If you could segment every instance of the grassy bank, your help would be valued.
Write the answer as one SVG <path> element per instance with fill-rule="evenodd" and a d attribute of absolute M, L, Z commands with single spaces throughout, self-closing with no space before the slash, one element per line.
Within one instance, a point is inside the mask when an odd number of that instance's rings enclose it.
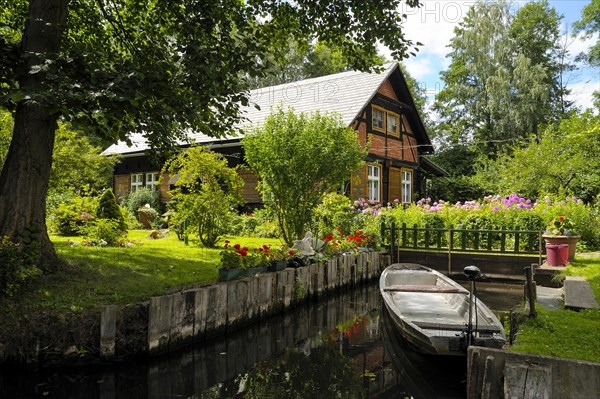
<path fill-rule="evenodd" d="M 600 362 L 600 310 L 584 310 L 577 312 L 566 310 L 547 310 L 540 307 L 537 318 L 528 320 L 520 327 L 516 343 L 511 349 L 517 351 L 543 355 L 554 356 Z M 566 268 L 565 275 L 583 276 L 589 281 L 597 300 L 600 302 L 600 253 L 577 254 L 576 262 Z"/>
<path fill-rule="evenodd" d="M 163 294 L 174 288 L 211 284 L 216 280 L 220 249 L 223 240 L 227 239 L 251 247 L 267 244 L 279 244 L 279 240 L 241 237 L 224 237 L 217 248 L 202 248 L 193 241 L 187 246 L 173 235 L 158 239 L 148 238 L 148 231 L 130 231 L 128 237 L 136 243 L 131 247 L 91 247 L 69 245 L 69 241 L 81 241 L 81 237 L 51 237 L 58 254 L 68 264 L 64 269 L 37 279 L 21 289 L 14 297 L 0 301 L 0 305 L 34 309 L 32 308 L 76 311 L 98 307 L 108 304 L 125 304 L 138 302 L 152 296 Z"/>

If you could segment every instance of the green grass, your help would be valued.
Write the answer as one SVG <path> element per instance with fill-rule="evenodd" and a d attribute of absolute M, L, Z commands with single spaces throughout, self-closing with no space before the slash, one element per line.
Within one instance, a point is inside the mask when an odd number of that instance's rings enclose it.
<path fill-rule="evenodd" d="M 63 270 L 43 276 L 31 282 L 12 298 L 0 301 L 0 305 L 17 306 L 22 309 L 71 310 L 93 309 L 108 304 L 130 304 L 183 287 L 201 286 L 216 282 L 220 249 L 225 239 L 250 247 L 266 244 L 279 244 L 280 240 L 242 237 L 225 237 L 219 243 L 217 248 L 202 248 L 193 239 L 188 247 L 173 235 L 157 240 L 148 237 L 148 231 L 130 231 L 128 237 L 137 243 L 132 248 L 70 246 L 68 240 L 81 241 L 81 237 L 67 237 L 51 236 L 58 254 L 68 264 Z"/>
<path fill-rule="evenodd" d="M 537 354 L 600 362 L 600 310 L 584 310 L 577 312 L 566 310 L 549 310 L 539 307 L 537 318 L 528 320 L 520 327 L 516 343 L 511 349 L 516 351 Z M 576 261 L 568 266 L 564 274 L 572 276 L 583 276 L 589 281 L 597 300 L 600 302 L 600 252 L 577 254 Z"/>

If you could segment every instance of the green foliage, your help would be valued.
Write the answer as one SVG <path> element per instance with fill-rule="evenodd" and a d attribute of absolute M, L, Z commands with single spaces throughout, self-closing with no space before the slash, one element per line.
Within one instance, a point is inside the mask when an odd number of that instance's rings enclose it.
<path fill-rule="evenodd" d="M 581 19 L 573 24 L 574 30 L 575 33 L 584 32 L 587 38 L 591 38 L 593 34 L 600 32 L 600 0 L 591 0 L 591 2 L 583 8 Z M 590 65 L 596 66 L 600 66 L 600 38 L 597 38 L 595 43 L 588 49 L 588 53 L 584 55 L 584 57 Z"/>
<path fill-rule="evenodd" d="M 128 209 L 129 213 L 137 218 L 138 216 L 138 210 L 148 204 L 150 205 L 150 207 L 158 212 L 162 209 L 162 205 L 159 192 L 148 187 L 143 187 L 129 193 L 126 197 L 122 199 L 122 204 Z"/>
<path fill-rule="evenodd" d="M 301 114 L 297 115 L 291 110 L 286 111 L 277 107 L 265 121 L 262 127 L 247 135 L 243 140 L 246 160 L 261 179 L 260 189 L 264 202 L 275 211 L 284 242 L 291 246 L 295 240 L 303 237 L 306 227 L 311 221 L 313 211 L 320 201 L 323 194 L 335 188 L 347 179 L 362 163 L 366 153 L 360 146 L 356 133 L 342 122 L 340 117 L 315 113 L 311 115 Z"/>
<path fill-rule="evenodd" d="M 9 237 L 3 237 L 0 241 L 0 263 L 2 266 L 0 269 L 0 297 L 4 296 L 9 297 L 15 294 L 19 287 L 27 280 L 40 274 L 40 270 L 30 263 L 30 259 L 21 246 L 10 241 Z"/>
<path fill-rule="evenodd" d="M 91 240 L 92 245 L 99 246 L 103 246 L 107 245 L 112 246 L 119 244 L 122 239 L 126 236 L 127 232 L 123 230 L 120 222 L 114 219 L 106 218 L 98 218 L 87 226 L 84 231 L 86 236 Z"/>
<path fill-rule="evenodd" d="M 432 179 L 431 184 L 427 191 L 430 197 L 443 199 L 449 202 L 454 203 L 460 201 L 466 201 L 472 198 L 480 198 L 487 194 L 486 190 L 478 184 L 476 180 L 468 176 L 461 176 L 457 177 L 443 177 Z"/>
<path fill-rule="evenodd" d="M 344 195 L 335 193 L 328 193 L 323 197 L 322 201 L 315 209 L 315 220 L 317 224 L 317 229 L 321 236 L 335 230 L 339 227 L 347 234 L 351 232 L 357 227 L 355 222 L 356 212 L 351 208 L 352 204 L 349 198 Z"/>
<path fill-rule="evenodd" d="M 70 201 L 61 204 L 54 210 L 50 213 L 50 227 L 60 235 L 66 236 L 70 236 L 83 234 L 82 228 L 84 228 L 92 222 L 95 218 L 95 213 L 99 203 L 98 198 L 88 197 L 73 197 Z"/>
<path fill-rule="evenodd" d="M 120 208 L 117 202 L 112 189 L 106 189 L 100 197 L 96 213 L 97 219 L 106 219 L 115 221 L 121 231 L 126 231 L 126 226 L 124 218 Z"/>
<path fill-rule="evenodd" d="M 174 226 L 181 226 L 186 219 L 197 226 L 198 234 L 203 245 L 213 247 L 220 236 L 228 231 L 233 217 L 233 208 L 243 203 L 241 191 L 244 182 L 234 169 L 228 167 L 226 158 L 203 147 L 192 147 L 169 161 L 163 168 L 172 175 L 179 174 L 179 178 L 175 184 L 176 188 L 170 192 L 175 204 L 174 208 L 175 212 L 172 221 Z"/>
<path fill-rule="evenodd" d="M 600 116 L 594 114 L 590 111 L 580 114 L 574 114 L 569 118 L 548 126 L 543 130 L 539 141 L 531 141 L 525 146 L 515 148 L 510 156 L 506 155 L 488 163 L 478 173 L 478 180 L 487 182 L 488 189 L 497 192 L 518 192 L 529 197 L 539 197 L 547 193 L 554 193 L 564 195 L 575 195 L 591 203 L 600 192 Z"/>

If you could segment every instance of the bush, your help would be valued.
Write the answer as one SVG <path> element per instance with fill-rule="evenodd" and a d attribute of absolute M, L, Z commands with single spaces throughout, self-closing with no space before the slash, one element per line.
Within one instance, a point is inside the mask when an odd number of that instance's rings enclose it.
<path fill-rule="evenodd" d="M 22 250 L 21 246 L 10 241 L 9 237 L 3 237 L 0 242 L 0 263 L 3 267 L 0 267 L 0 296 L 12 296 L 17 290 L 26 280 L 31 278 L 40 274 L 40 270 L 29 262 L 29 258 L 26 253 Z"/>
<path fill-rule="evenodd" d="M 113 193 L 112 189 L 108 189 L 103 192 L 100 198 L 96 213 L 97 219 L 105 219 L 112 220 L 116 221 L 118 226 L 121 231 L 126 231 L 127 227 L 123 216 L 120 208 Z"/>
<path fill-rule="evenodd" d="M 96 208 L 98 207 L 98 199 L 90 197 L 74 197 L 69 202 L 60 204 L 55 210 L 50 213 L 49 226 L 60 235 L 67 236 L 82 235 L 85 228 L 94 221 Z"/>
<path fill-rule="evenodd" d="M 155 210 L 160 214 L 162 209 L 162 204 L 159 192 L 155 191 L 148 187 L 144 187 L 132 192 L 126 197 L 122 200 L 122 204 L 127 208 L 130 214 L 137 218 L 138 218 L 138 209 L 148 204 Z"/>
<path fill-rule="evenodd" d="M 315 219 L 318 229 L 318 234 L 328 233 L 340 227 L 345 234 L 352 232 L 355 228 L 354 224 L 356 213 L 353 209 L 351 200 L 344 195 L 335 193 L 329 193 L 324 196 L 322 202 L 315 208 Z"/>
<path fill-rule="evenodd" d="M 118 221 L 111 219 L 97 219 L 94 223 L 87 227 L 86 232 L 87 237 L 91 240 L 93 245 L 102 246 L 106 245 L 113 246 L 118 244 L 127 234 L 122 230 Z"/>

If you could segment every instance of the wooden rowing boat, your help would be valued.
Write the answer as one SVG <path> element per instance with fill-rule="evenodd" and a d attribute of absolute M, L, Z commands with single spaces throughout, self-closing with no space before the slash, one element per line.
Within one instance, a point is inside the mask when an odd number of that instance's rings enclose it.
<path fill-rule="evenodd" d="M 496 348 L 502 348 L 506 342 L 503 326 L 493 312 L 483 303 L 474 297 L 472 323 L 473 330 L 470 337 L 468 336 L 470 292 L 448 277 L 427 267 L 417 264 L 398 263 L 392 265 L 385 269 L 380 278 L 380 291 L 393 324 L 410 345 L 418 352 L 437 355 L 465 355 L 469 341 L 472 345 Z"/>

